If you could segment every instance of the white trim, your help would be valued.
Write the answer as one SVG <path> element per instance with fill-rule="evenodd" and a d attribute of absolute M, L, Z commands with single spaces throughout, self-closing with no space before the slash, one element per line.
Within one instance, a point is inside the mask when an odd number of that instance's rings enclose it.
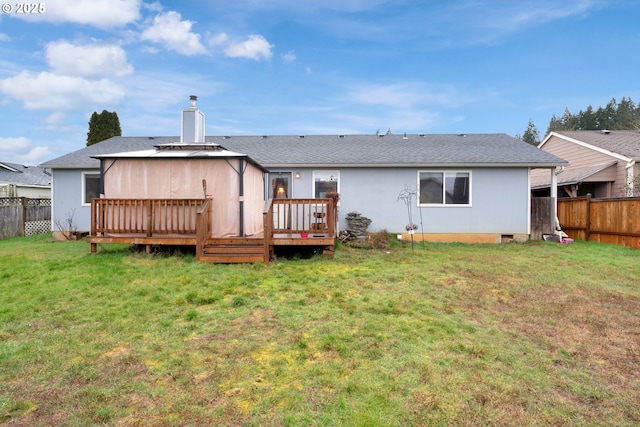
<path fill-rule="evenodd" d="M 323 179 L 329 179 L 333 178 L 333 181 L 337 182 L 337 186 L 336 191 L 340 193 L 340 170 L 313 170 L 312 173 L 311 198 L 318 198 L 315 193 L 316 181 L 317 178 Z"/>
<path fill-rule="evenodd" d="M 87 176 L 94 176 L 100 179 L 100 173 L 98 172 L 92 172 L 84 171 L 86 172 L 81 172 L 81 190 L 80 199 L 81 197 L 80 204 L 82 206 L 91 206 L 90 200 L 87 204 L 85 201 L 85 195 L 86 191 L 85 187 L 86 179 Z"/>
<path fill-rule="evenodd" d="M 422 169 L 417 171 L 417 190 L 416 199 L 417 207 L 442 208 L 468 208 L 473 206 L 472 190 L 473 187 L 472 182 L 472 170 L 454 170 L 432 169 L 426 170 Z M 443 173 L 443 203 L 434 203 L 424 204 L 420 203 L 420 173 Z M 466 204 L 462 204 L 446 203 L 446 196 L 445 192 L 446 186 L 446 174 L 454 174 L 456 173 L 464 173 L 468 175 L 469 191 L 468 189 L 469 202 Z"/>
<path fill-rule="evenodd" d="M 563 139 L 568 142 L 574 143 L 575 144 L 592 150 L 615 158 L 629 163 L 632 159 L 618 153 L 610 151 L 606 149 L 599 147 L 593 145 L 570 137 L 554 132 L 550 132 L 544 140 L 538 147 L 540 148 L 553 136 Z"/>
<path fill-rule="evenodd" d="M 0 161 L 0 167 L 4 168 L 12 172 L 20 172 L 20 171 L 4 163 L 1 163 Z"/>

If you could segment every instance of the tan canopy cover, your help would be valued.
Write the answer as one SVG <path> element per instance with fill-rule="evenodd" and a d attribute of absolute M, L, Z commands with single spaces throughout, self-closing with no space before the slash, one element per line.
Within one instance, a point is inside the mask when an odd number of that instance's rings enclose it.
<path fill-rule="evenodd" d="M 134 158 L 104 159 L 104 198 L 157 199 L 192 199 L 203 198 L 207 195 L 212 195 L 212 236 L 218 237 L 231 236 L 238 236 L 240 220 L 240 176 L 244 176 L 244 221 L 243 228 L 245 236 L 257 235 L 263 231 L 264 186 L 262 170 L 244 158 L 170 158 L 164 159 Z M 203 187 L 203 180 L 206 180 L 206 195 Z"/>

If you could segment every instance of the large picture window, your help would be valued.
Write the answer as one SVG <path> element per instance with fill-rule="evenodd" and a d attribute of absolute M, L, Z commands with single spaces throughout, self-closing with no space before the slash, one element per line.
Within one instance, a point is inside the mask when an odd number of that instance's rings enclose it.
<path fill-rule="evenodd" d="M 418 181 L 419 189 L 419 205 L 471 205 L 471 172 L 447 171 L 420 171 Z"/>
<path fill-rule="evenodd" d="M 91 205 L 91 199 L 100 197 L 100 175 L 93 173 L 83 173 L 82 188 L 82 205 Z"/>

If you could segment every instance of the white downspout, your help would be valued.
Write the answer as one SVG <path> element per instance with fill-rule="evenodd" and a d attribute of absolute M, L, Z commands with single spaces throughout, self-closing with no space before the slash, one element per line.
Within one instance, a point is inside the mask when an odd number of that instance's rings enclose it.
<path fill-rule="evenodd" d="M 635 188 L 634 187 L 634 172 L 636 160 L 630 160 L 625 167 L 626 171 L 626 176 L 627 186 L 626 184 L 627 192 L 626 197 L 633 197 Z"/>
<path fill-rule="evenodd" d="M 554 198 L 555 202 L 553 203 L 553 207 L 552 218 L 555 220 L 557 217 L 557 203 L 558 203 L 557 199 L 558 195 L 557 184 L 557 173 L 561 173 L 564 168 L 563 168 L 558 171 L 554 168 L 550 169 L 551 177 L 550 196 Z"/>

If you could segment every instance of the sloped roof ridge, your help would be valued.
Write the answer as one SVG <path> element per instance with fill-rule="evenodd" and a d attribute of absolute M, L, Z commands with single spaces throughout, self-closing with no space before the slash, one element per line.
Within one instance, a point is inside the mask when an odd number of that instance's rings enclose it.
<path fill-rule="evenodd" d="M 359 166 L 457 165 L 539 165 L 564 164 L 563 160 L 503 133 L 459 134 L 368 134 L 296 135 L 265 135 L 207 136 L 205 141 L 218 143 L 227 150 L 246 154 L 263 166 L 310 166 L 350 165 Z M 74 168 L 97 167 L 99 163 L 90 156 L 152 149 L 155 145 L 180 141 L 178 137 L 115 137 L 46 162 L 41 166 Z"/>

